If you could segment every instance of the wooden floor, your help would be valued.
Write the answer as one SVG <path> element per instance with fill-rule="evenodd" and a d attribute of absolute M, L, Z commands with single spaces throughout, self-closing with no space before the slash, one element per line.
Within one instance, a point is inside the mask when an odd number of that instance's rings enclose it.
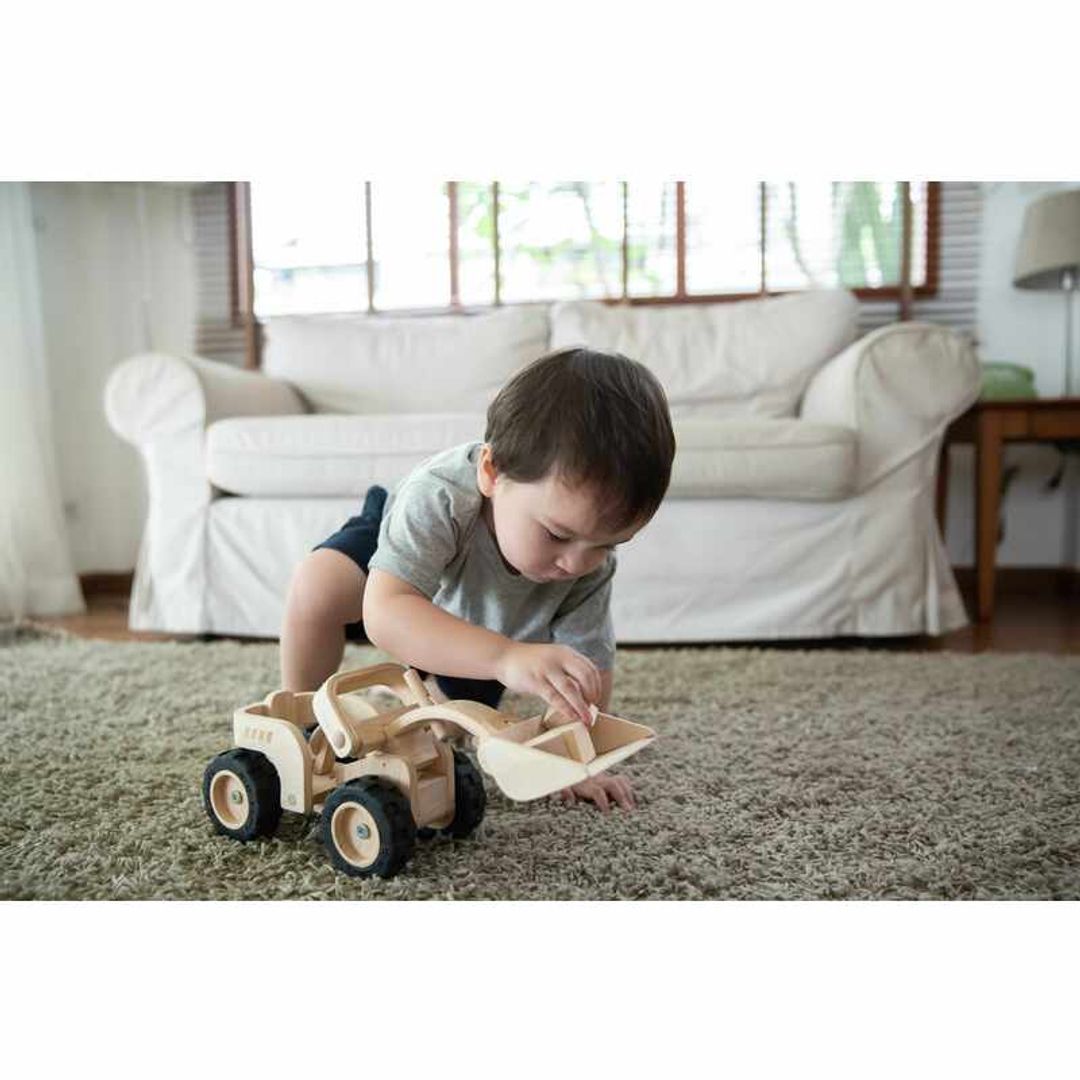
<path fill-rule="evenodd" d="M 1077 586 L 1077 574 L 1067 578 L 1048 570 L 1004 569 L 999 574 L 995 616 L 989 623 L 975 624 L 938 638 L 918 637 L 880 639 L 827 639 L 811 641 L 754 643 L 784 648 L 824 648 L 851 647 L 930 651 L 983 652 L 987 651 L 1080 654 L 1080 590 Z M 184 636 L 132 632 L 127 629 L 127 595 L 123 593 L 95 592 L 88 599 L 88 612 L 82 615 L 34 620 L 40 624 L 62 628 L 81 637 L 122 641 L 187 640 Z M 969 613 L 974 610 L 972 574 L 968 571 L 956 571 Z"/>

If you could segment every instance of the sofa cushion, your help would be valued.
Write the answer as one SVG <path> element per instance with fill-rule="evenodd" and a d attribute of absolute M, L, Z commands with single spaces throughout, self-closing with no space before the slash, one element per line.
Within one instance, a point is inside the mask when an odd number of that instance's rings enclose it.
<path fill-rule="evenodd" d="M 267 319 L 263 325 L 263 373 L 290 382 L 303 394 L 316 412 L 347 413 L 411 413 L 482 412 L 512 373 L 548 350 L 549 320 L 547 305 L 514 307 L 476 315 L 395 317 L 363 315 L 286 316 Z"/>
<path fill-rule="evenodd" d="M 849 428 L 790 419 L 747 418 L 718 421 L 691 419 L 674 422 L 677 446 L 669 495 L 673 497 L 746 497 L 803 500 L 838 500 L 854 492 L 856 471 L 856 433 Z"/>
<path fill-rule="evenodd" d="M 363 416 L 320 415 L 228 419 L 211 424 L 207 436 L 208 476 L 222 490 L 238 495 L 293 497 L 330 496 L 361 496 L 373 482 L 391 486 L 427 457 L 456 444 L 483 437 L 485 416 L 478 413 Z M 675 422 L 677 450 L 669 496 L 674 497 L 735 496 L 811 500 L 841 499 L 852 491 L 855 465 L 855 433 L 846 428 L 789 419 L 757 419 L 714 421 L 694 419 Z"/>
<path fill-rule="evenodd" d="M 755 415 L 771 417 L 794 416 L 803 391 L 817 368 L 855 340 L 858 303 L 852 294 L 843 290 L 817 290 L 780 297 L 733 303 L 666 306 L 607 305 L 594 301 L 576 301 L 554 304 L 551 315 L 551 348 L 579 345 L 620 352 L 649 366 L 667 391 L 673 417 Z"/>
<path fill-rule="evenodd" d="M 216 422 L 207 429 L 207 469 L 210 482 L 231 494 L 265 496 L 361 496 L 374 482 L 388 487 L 406 476 L 418 463 L 448 447 L 484 437 L 485 417 L 482 413 L 351 416 L 327 415 L 228 419 Z"/>

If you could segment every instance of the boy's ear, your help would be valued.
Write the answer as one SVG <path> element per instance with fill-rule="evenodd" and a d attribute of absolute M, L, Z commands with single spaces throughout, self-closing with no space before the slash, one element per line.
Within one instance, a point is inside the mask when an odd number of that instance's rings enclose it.
<path fill-rule="evenodd" d="M 480 491 L 483 496 L 490 498 L 494 491 L 497 475 L 497 471 L 494 465 L 490 445 L 485 443 L 482 448 L 477 465 L 477 484 Z"/>

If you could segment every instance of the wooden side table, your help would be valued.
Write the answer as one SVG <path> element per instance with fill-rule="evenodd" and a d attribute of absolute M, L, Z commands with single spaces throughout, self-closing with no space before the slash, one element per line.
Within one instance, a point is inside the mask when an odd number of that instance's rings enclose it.
<path fill-rule="evenodd" d="M 980 621 L 989 620 L 993 615 L 996 553 L 1000 505 L 1003 449 L 1005 442 L 1049 442 L 1080 439 L 1080 398 L 1012 399 L 980 401 L 950 425 L 943 440 L 937 487 L 937 511 L 940 527 L 944 533 L 948 478 L 948 451 L 951 444 L 958 442 L 974 443 L 976 460 L 975 554 L 977 593 L 977 616 Z"/>

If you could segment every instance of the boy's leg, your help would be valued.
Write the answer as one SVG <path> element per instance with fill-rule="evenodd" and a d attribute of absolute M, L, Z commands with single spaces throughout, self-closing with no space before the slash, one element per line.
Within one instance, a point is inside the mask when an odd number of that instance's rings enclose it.
<path fill-rule="evenodd" d="M 437 675 L 436 680 L 438 687 L 447 700 L 465 699 L 479 702 L 497 709 L 505 688 L 502 683 L 492 680 L 485 680 Z"/>
<path fill-rule="evenodd" d="M 353 517 L 305 558 L 297 568 L 291 581 L 281 635 L 280 659 L 283 688 L 296 692 L 313 691 L 337 670 L 341 662 L 346 637 L 362 639 L 362 606 L 369 562 L 375 550 L 387 493 L 383 487 L 373 486 L 368 489 L 360 515 Z"/>
<path fill-rule="evenodd" d="M 314 691 L 338 669 L 342 659 L 346 637 L 346 624 L 360 622 L 366 575 L 357 563 L 341 552 L 330 548 L 319 548 L 306 556 L 296 569 L 291 580 L 281 632 L 280 659 L 282 687 L 293 692 Z"/>

